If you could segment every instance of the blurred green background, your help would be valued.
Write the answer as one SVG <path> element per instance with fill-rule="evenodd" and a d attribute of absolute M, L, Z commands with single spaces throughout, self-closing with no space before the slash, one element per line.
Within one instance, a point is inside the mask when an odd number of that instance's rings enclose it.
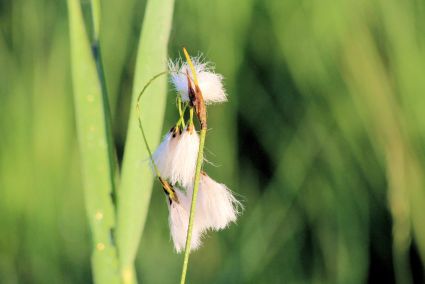
<path fill-rule="evenodd" d="M 212 177 L 229 185 L 240 197 L 246 208 L 237 224 L 224 231 L 210 234 L 201 249 L 191 256 L 188 283 L 424 283 L 425 242 L 425 88 L 425 0 L 264 0 L 208 1 L 176 0 L 169 50 L 171 58 L 179 56 L 184 45 L 193 53 L 202 52 L 224 76 L 230 103 L 210 107 L 206 155 L 216 166 L 206 166 Z M 90 237 L 85 212 L 71 87 L 68 28 L 66 2 L 49 0 L 2 0 L 0 7 L 0 283 L 90 283 L 92 279 L 90 267 Z M 128 119 L 131 90 L 138 40 L 145 5 L 145 1 L 124 0 L 120 1 L 102 1 L 101 43 L 114 126 L 114 136 L 120 162 L 122 157 Z M 160 187 L 155 184 L 147 222 L 135 266 L 141 283 L 176 283 L 180 276 L 182 256 L 174 253 L 168 230 L 167 207 Z M 174 101 L 170 95 L 164 129 L 168 129 L 175 114 Z M 82 6 L 89 5 L 88 0 L 83 0 Z"/>

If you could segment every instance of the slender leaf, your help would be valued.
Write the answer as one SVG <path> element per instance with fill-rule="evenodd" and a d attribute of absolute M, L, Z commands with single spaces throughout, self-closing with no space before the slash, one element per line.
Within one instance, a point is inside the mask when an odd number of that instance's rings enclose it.
<path fill-rule="evenodd" d="M 93 246 L 92 263 L 94 278 L 96 283 L 119 283 L 118 262 L 116 249 L 113 239 L 113 232 L 115 224 L 115 213 L 111 197 L 114 188 L 113 161 L 110 154 L 112 145 L 108 137 L 108 129 L 107 105 L 103 94 L 96 67 L 95 59 L 92 54 L 87 34 L 85 29 L 80 5 L 78 0 L 68 0 L 69 20 L 73 85 L 74 91 L 74 99 L 80 148 L 84 184 L 85 196 L 88 218 L 92 233 Z"/>
<path fill-rule="evenodd" d="M 156 74 L 166 69 L 166 63 L 168 40 L 171 26 L 174 0 L 162 0 L 160 1 L 148 1 L 139 44 L 132 98 L 129 127 L 126 141 L 118 203 L 118 217 L 117 242 L 120 256 L 122 275 L 125 282 L 130 282 L 134 281 L 133 265 L 148 210 L 152 187 L 153 177 L 147 162 L 148 155 L 143 143 L 137 121 L 136 103 L 137 97 L 144 85 Z M 141 101 L 141 109 L 145 130 L 149 144 L 153 146 L 158 144 L 164 119 L 166 92 L 166 78 L 162 77 L 155 81 L 145 93 Z"/>

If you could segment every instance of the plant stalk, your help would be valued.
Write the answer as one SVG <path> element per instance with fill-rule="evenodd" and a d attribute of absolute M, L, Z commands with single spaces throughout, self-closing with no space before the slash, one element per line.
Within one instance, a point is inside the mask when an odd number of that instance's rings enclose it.
<path fill-rule="evenodd" d="M 203 153 L 206 134 L 206 128 L 202 128 L 200 132 L 200 141 L 198 154 L 195 175 L 195 179 L 192 199 L 191 203 L 191 207 L 189 221 L 184 258 L 182 271 L 180 284 L 185 284 L 190 253 L 191 241 L 195 214 L 197 195 L 199 187 L 201 170 L 203 157 Z"/>
<path fill-rule="evenodd" d="M 200 141 L 197 160 L 195 174 L 195 178 L 192 198 L 186 242 L 184 258 L 180 284 L 185 284 L 190 252 L 191 242 L 196 206 L 197 195 L 199 187 L 201 167 L 202 167 L 204 146 L 207 128 L 207 119 L 206 110 L 201 90 L 200 90 L 195 69 L 187 50 L 183 48 L 184 53 L 188 63 L 192 72 L 195 90 L 192 88 L 189 76 L 187 74 L 189 93 L 189 97 L 193 106 L 190 110 L 190 123 L 192 123 L 193 117 L 193 110 L 195 109 L 197 116 L 201 126 L 200 137 Z"/>

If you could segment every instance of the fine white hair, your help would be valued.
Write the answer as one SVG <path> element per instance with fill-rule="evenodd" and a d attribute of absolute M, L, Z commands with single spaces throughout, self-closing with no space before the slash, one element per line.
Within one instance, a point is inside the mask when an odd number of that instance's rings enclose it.
<path fill-rule="evenodd" d="M 233 195 L 226 185 L 216 182 L 205 173 L 201 173 L 200 181 L 197 198 L 196 216 L 195 218 L 198 228 L 217 230 L 215 231 L 221 230 L 227 227 L 232 223 L 236 222 L 238 216 L 243 208 L 241 204 Z M 188 191 L 188 196 L 192 198 L 193 191 L 193 187 L 190 187 Z"/>
<path fill-rule="evenodd" d="M 164 136 L 163 140 L 155 151 L 152 156 L 154 162 L 157 167 L 159 172 L 162 177 L 170 181 L 173 185 L 178 184 L 185 188 L 193 186 L 194 178 L 199 147 L 199 136 L 192 125 L 185 128 L 182 133 L 172 130 Z"/>
<path fill-rule="evenodd" d="M 173 201 L 167 198 L 167 202 L 169 210 L 169 222 L 170 232 L 174 247 L 177 253 L 184 251 L 186 243 L 189 218 L 190 199 L 186 195 L 186 194 L 175 188 L 175 193 L 179 201 L 180 202 Z M 202 232 L 199 227 L 195 224 L 193 228 L 191 240 L 191 250 L 195 250 L 199 248 L 201 244 Z"/>
<path fill-rule="evenodd" d="M 171 171 L 170 180 L 172 184 L 178 183 L 182 186 L 186 188 L 193 184 L 199 147 L 199 136 L 193 127 L 190 130 L 188 127 L 183 131 L 179 137 L 179 139 L 174 151 L 171 164 Z"/>
<path fill-rule="evenodd" d="M 227 101 L 227 96 L 223 84 L 223 76 L 214 72 L 214 67 L 209 63 L 203 61 L 201 57 L 194 57 L 192 59 L 198 81 L 199 86 L 201 90 L 205 104 L 209 105 L 209 104 L 225 102 Z M 187 76 L 188 74 L 193 83 L 193 76 L 188 63 L 180 60 L 175 61 L 169 60 L 169 69 L 171 73 L 171 82 L 174 86 L 175 90 L 180 94 L 182 101 L 186 102 L 189 101 L 188 90 L 188 83 Z"/>
<path fill-rule="evenodd" d="M 152 156 L 153 160 L 159 171 L 162 177 L 166 179 L 170 178 L 172 175 L 172 168 L 173 170 L 172 164 L 174 155 L 178 142 L 180 138 L 180 134 L 178 130 L 171 129 L 164 137 L 162 141 L 158 147 L 155 151 Z"/>

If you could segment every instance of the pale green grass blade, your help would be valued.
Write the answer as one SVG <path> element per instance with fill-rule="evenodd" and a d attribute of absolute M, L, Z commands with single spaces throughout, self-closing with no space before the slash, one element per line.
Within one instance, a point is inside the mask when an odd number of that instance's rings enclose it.
<path fill-rule="evenodd" d="M 108 137 L 108 120 L 105 99 L 102 94 L 101 85 L 96 69 L 95 61 L 92 55 L 88 37 L 84 25 L 80 4 L 78 0 L 68 0 L 70 37 L 71 53 L 71 58 L 74 99 L 80 148 L 86 204 L 89 222 L 91 228 L 93 244 L 92 263 L 94 279 L 96 283 L 119 283 L 118 263 L 117 254 L 113 239 L 113 232 L 115 224 L 115 213 L 111 197 L 114 188 L 113 173 L 113 161 L 110 154 L 112 146 Z"/>
<path fill-rule="evenodd" d="M 133 89 L 130 117 L 122 170 L 122 176 L 118 199 L 118 217 L 117 242 L 120 255 L 122 274 L 126 282 L 131 282 L 134 276 L 132 270 L 133 263 L 136 256 L 138 246 L 143 230 L 149 205 L 152 187 L 153 177 L 148 164 L 148 153 L 144 146 L 138 124 L 136 109 L 136 103 L 137 97 L 145 84 L 156 74 L 166 70 L 168 40 L 171 26 L 174 0 L 164 0 L 160 1 L 148 1 L 139 44 Z M 166 77 L 161 77 L 154 82 L 144 94 L 141 103 L 142 120 L 149 144 L 154 148 L 159 142 L 164 118 L 167 84 Z"/>

